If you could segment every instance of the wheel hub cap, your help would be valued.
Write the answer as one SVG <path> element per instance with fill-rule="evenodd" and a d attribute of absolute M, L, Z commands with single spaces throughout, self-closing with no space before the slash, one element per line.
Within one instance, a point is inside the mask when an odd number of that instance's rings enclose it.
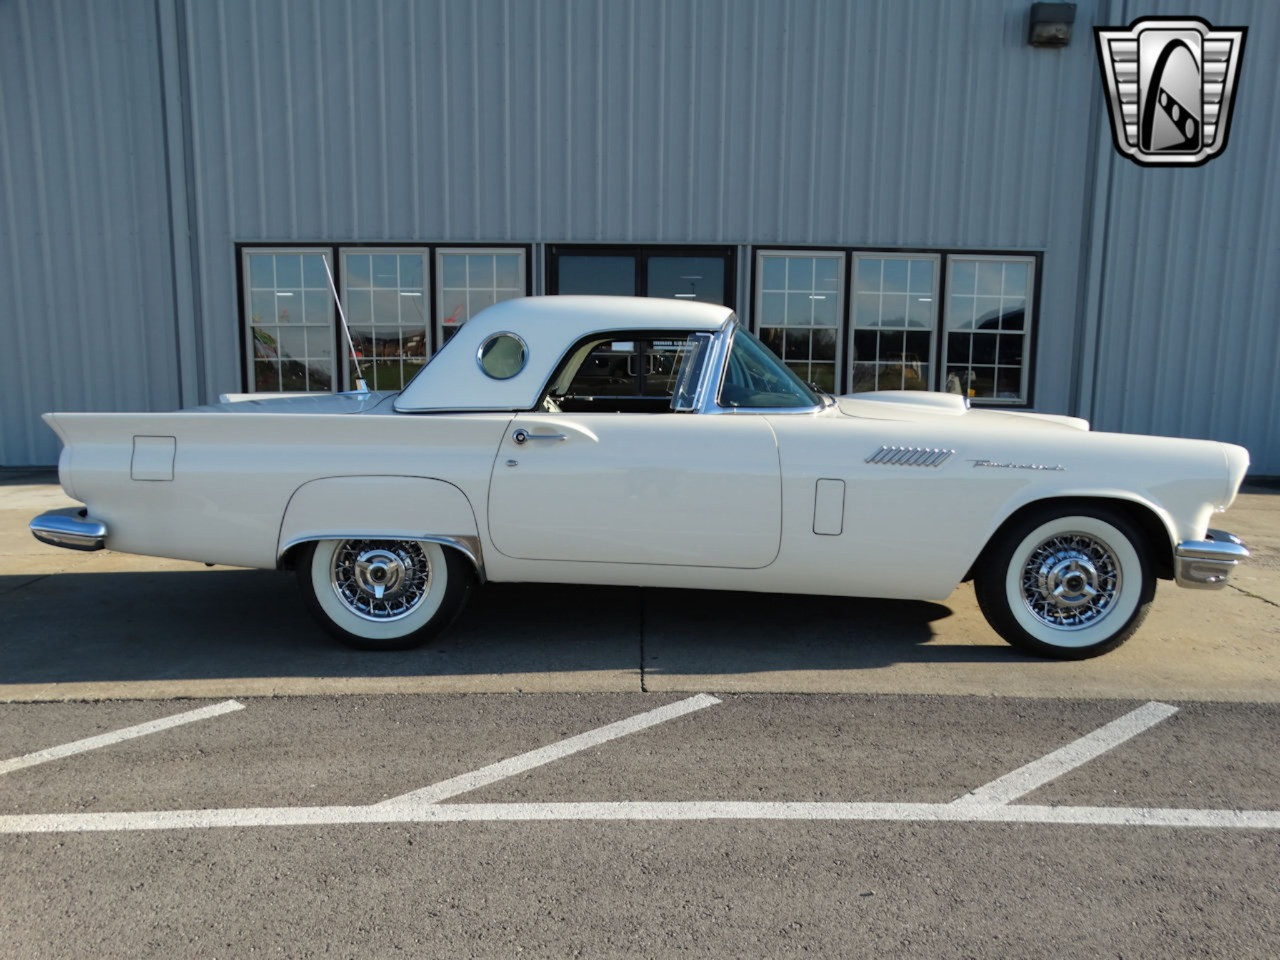
<path fill-rule="evenodd" d="M 421 544 L 411 541 L 344 541 L 335 552 L 331 569 L 331 582 L 336 595 L 350 610 L 363 618 L 378 621 L 394 620 L 408 615 L 422 602 L 429 590 L 431 575 L 429 562 Z"/>
<path fill-rule="evenodd" d="M 1023 568 L 1022 584 L 1024 600 L 1028 608 L 1041 622 L 1059 629 L 1076 630 L 1091 626 L 1109 612 L 1120 589 L 1121 575 L 1116 557 L 1104 542 L 1083 534 L 1071 534 L 1052 537 L 1032 551 Z"/>
<path fill-rule="evenodd" d="M 360 554 L 354 562 L 353 573 L 359 588 L 367 594 L 372 594 L 375 599 L 382 600 L 389 593 L 394 596 L 400 590 L 405 578 L 406 568 L 405 563 L 397 556 L 385 550 L 371 550 Z"/>

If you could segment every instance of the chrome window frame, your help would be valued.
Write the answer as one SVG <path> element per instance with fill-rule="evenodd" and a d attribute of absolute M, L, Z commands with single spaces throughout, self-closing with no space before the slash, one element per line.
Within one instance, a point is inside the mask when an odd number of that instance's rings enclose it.
<path fill-rule="evenodd" d="M 680 402 L 683 394 L 684 376 L 683 369 L 674 387 L 670 410 L 676 413 L 696 413 L 701 409 L 700 396 L 705 380 L 705 371 L 714 363 L 717 337 L 716 332 L 706 331 L 698 331 L 689 335 L 686 341 L 699 341 L 705 344 L 706 355 L 702 360 L 702 369 L 698 371 L 698 381 L 694 383 L 692 396 L 687 403 Z M 690 354 L 691 358 L 697 358 L 699 351 L 696 347 Z M 690 358 L 686 363 L 693 362 Z"/>
<path fill-rule="evenodd" d="M 738 316 L 732 315 L 720 328 L 713 343 L 711 356 L 704 370 L 696 405 L 700 414 L 715 415 L 811 415 L 825 409 L 835 401 L 820 400 L 818 404 L 806 407 L 724 407 L 719 404 L 718 399 L 727 369 L 727 362 L 734 338 L 742 324 Z"/>
<path fill-rule="evenodd" d="M 530 358 L 530 352 L 527 342 L 520 335 L 508 330 L 502 330 L 493 333 L 486 337 L 476 350 L 475 361 L 482 374 L 494 382 L 507 382 L 519 376 L 527 368 Z M 503 337 L 514 339 L 519 344 L 521 351 L 520 366 L 516 371 L 506 377 L 494 375 L 486 366 L 484 362 L 487 348 Z"/>

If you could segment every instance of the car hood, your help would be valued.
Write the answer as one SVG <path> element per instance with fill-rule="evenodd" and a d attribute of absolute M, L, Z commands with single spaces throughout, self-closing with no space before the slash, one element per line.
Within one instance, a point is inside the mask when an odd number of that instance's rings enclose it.
<path fill-rule="evenodd" d="M 1029 429 L 1041 428 L 1051 430 L 1069 429 L 1086 431 L 1090 429 L 1088 421 L 1076 417 L 1015 411 L 971 408 L 965 397 L 947 393 L 919 391 L 877 391 L 839 397 L 836 404 L 844 415 L 868 419 L 919 422 L 953 419 L 984 426 Z"/>
<path fill-rule="evenodd" d="M 378 412 L 392 413 L 390 401 L 399 394 L 391 391 L 375 392 L 355 392 L 332 394 L 315 394 L 284 396 L 265 394 L 225 394 L 220 398 L 222 402 L 194 408 L 198 412 L 294 414 L 357 414 Z"/>

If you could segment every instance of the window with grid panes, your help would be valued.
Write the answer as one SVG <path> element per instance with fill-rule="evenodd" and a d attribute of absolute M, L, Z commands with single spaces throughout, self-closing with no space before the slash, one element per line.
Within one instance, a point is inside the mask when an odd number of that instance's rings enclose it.
<path fill-rule="evenodd" d="M 248 389 L 257 392 L 328 392 L 334 389 L 336 332 L 334 310 L 322 251 L 301 249 L 256 249 L 243 252 Z"/>
<path fill-rule="evenodd" d="M 877 254 L 855 254 L 852 290 L 853 314 L 853 335 L 851 392 L 878 390 L 924 390 L 935 388 L 932 377 L 937 294 L 938 256 Z"/>
<path fill-rule="evenodd" d="M 838 366 L 835 379 L 839 392 L 903 389 L 946 390 L 971 397 L 976 403 L 1023 404 L 1030 402 L 1030 347 L 1034 328 L 1033 305 L 1036 257 L 998 254 L 837 250 L 821 251 L 764 250 L 756 252 L 755 317 L 761 340 L 811 381 L 820 349 L 829 345 L 815 334 L 818 323 L 805 324 L 805 299 L 822 296 L 821 283 L 809 280 L 809 270 L 836 271 L 837 278 L 849 273 L 847 307 L 836 296 L 837 325 L 835 355 L 844 349 L 840 332 L 849 329 L 848 359 Z"/>
<path fill-rule="evenodd" d="M 832 393 L 842 390 L 837 368 L 841 339 L 844 255 L 840 253 L 772 251 L 757 254 L 757 293 L 755 305 L 755 320 L 759 338 L 805 382 Z"/>
<path fill-rule="evenodd" d="M 497 249 L 437 249 L 438 327 L 438 345 L 443 346 L 464 323 L 481 310 L 497 302 L 523 296 L 526 291 L 525 257 L 523 250 Z"/>
<path fill-rule="evenodd" d="M 378 249 L 343 249 L 342 298 L 352 339 L 366 384 L 372 390 L 399 390 L 422 368 L 429 354 L 427 303 L 424 296 L 427 253 L 425 249 Z M 353 364 L 348 380 L 353 384 L 356 376 Z"/>
<path fill-rule="evenodd" d="M 945 371 L 944 389 L 964 394 L 976 400 L 1025 402 L 1028 395 L 1028 339 L 1031 326 L 1030 314 L 1034 276 L 1034 257 L 950 256 L 948 260 L 945 354 L 942 361 Z"/>

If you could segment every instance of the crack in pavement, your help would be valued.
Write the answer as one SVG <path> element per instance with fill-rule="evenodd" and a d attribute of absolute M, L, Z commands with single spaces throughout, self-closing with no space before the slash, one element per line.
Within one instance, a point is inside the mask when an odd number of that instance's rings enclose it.
<path fill-rule="evenodd" d="M 1228 587 L 1246 596 L 1260 601 L 1273 607 L 1280 609 L 1280 604 L 1267 598 L 1247 590 L 1234 584 L 1228 583 Z"/>
<path fill-rule="evenodd" d="M 17 592 L 48 578 L 53 574 L 37 575 L 29 580 L 17 584 L 0 591 L 0 595 L 6 595 Z"/>

